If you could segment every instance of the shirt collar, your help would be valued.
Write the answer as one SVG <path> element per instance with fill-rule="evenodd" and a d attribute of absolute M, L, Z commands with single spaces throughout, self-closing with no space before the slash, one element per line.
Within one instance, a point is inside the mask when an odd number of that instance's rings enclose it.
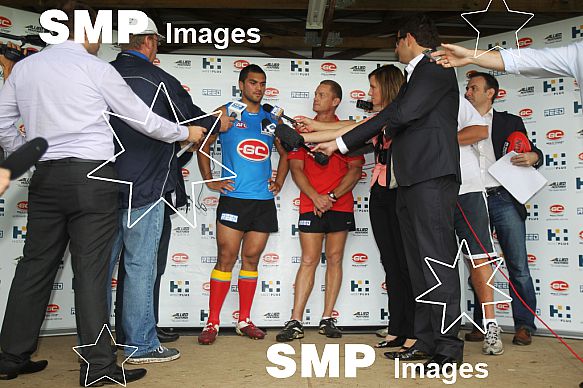
<path fill-rule="evenodd" d="M 492 106 L 491 109 L 484 115 L 485 117 L 488 116 L 486 117 L 492 118 L 493 116 L 494 110 Z"/>
<path fill-rule="evenodd" d="M 421 60 L 424 56 L 423 54 L 419 54 L 419 55 L 412 59 L 406 67 L 405 70 L 409 76 L 410 75 L 411 75 L 417 65 Z"/>
<path fill-rule="evenodd" d="M 55 48 L 65 49 L 69 49 L 78 51 L 82 51 L 88 53 L 86 49 L 83 45 L 83 44 L 75 42 L 74 40 L 67 40 L 59 44 L 54 45 L 50 45 L 50 47 Z"/>
<path fill-rule="evenodd" d="M 124 50 L 123 53 L 125 53 L 133 55 L 145 60 L 149 62 L 150 62 L 147 56 L 144 54 L 135 50 Z"/>

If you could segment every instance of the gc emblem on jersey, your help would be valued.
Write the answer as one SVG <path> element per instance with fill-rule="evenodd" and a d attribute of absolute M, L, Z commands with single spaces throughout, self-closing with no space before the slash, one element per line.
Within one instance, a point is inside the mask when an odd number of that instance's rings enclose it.
<path fill-rule="evenodd" d="M 247 127 L 246 123 L 242 121 L 238 121 L 235 126 L 238 128 L 244 129 L 248 128 Z"/>
<path fill-rule="evenodd" d="M 237 147 L 237 151 L 239 155 L 248 160 L 253 161 L 262 161 L 270 157 L 270 150 L 267 144 L 261 140 L 255 139 L 245 139 L 239 143 Z"/>

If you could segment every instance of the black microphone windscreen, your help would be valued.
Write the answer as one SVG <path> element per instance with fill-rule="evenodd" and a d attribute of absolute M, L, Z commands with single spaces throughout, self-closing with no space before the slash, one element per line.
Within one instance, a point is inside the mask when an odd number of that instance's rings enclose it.
<path fill-rule="evenodd" d="M 262 106 L 263 110 L 264 110 L 269 113 L 271 113 L 273 109 L 273 106 L 267 103 L 264 103 Z"/>
<path fill-rule="evenodd" d="M 293 148 L 298 148 L 304 144 L 304 140 L 302 136 L 293 129 L 287 125 L 283 124 L 278 124 L 275 129 L 275 136 L 280 139 L 281 142 L 290 146 Z"/>
<path fill-rule="evenodd" d="M 321 165 L 327 165 L 329 161 L 329 156 L 321 152 L 314 152 L 313 154 L 315 162 Z"/>
<path fill-rule="evenodd" d="M 33 166 L 42 156 L 46 151 L 48 147 L 48 143 L 44 138 L 38 137 L 26 143 L 15 151 L 4 161 L 0 165 L 0 167 L 7 169 L 11 171 L 11 180 L 15 180 L 21 176 Z"/>

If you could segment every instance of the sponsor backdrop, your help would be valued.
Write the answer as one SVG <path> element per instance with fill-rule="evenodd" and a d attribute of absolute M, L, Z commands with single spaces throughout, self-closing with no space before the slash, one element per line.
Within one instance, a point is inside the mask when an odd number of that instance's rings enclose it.
<path fill-rule="evenodd" d="M 528 214 L 526 234 L 529 265 L 537 297 L 537 314 L 554 330 L 565 333 L 583 333 L 583 327 L 583 194 L 583 106 L 580 100 L 579 86 L 573 78 L 561 77 L 546 79 L 533 79 L 491 71 L 497 78 L 501 88 L 494 105 L 494 109 L 518 115 L 523 119 L 530 138 L 543 152 L 545 160 L 539 171 L 547 178 L 548 184 L 527 203 Z M 518 44 L 522 47 L 543 48 L 563 46 L 583 39 L 583 16 L 573 19 L 520 30 Z M 491 48 L 497 45 L 504 48 L 517 47 L 516 36 L 512 33 L 480 38 L 479 48 Z M 496 315 L 502 318 L 502 324 L 512 326 L 512 313 L 508 303 L 499 303 L 496 307 Z M 467 67 L 457 71 L 461 89 L 465 89 L 467 74 L 480 68 Z M 508 284 L 502 275 L 497 275 L 495 286 L 508 293 Z M 471 292 L 466 288 L 466 308 L 469 312 L 475 307 Z M 461 43 L 466 47 L 474 49 L 475 40 Z M 503 272 L 508 273 L 504 265 Z"/>
<path fill-rule="evenodd" d="M 577 313 L 577 298 L 581 299 L 583 288 L 578 278 L 583 270 L 583 257 L 579 253 L 583 244 L 583 210 L 577 200 L 583 191 L 581 171 L 583 167 L 581 119 L 573 116 L 582 112 L 572 79 L 546 81 L 562 93 L 555 97 L 541 81 L 504 76 L 499 80 L 508 94 L 498 106 L 516 113 L 525 108 L 532 109 L 533 123 L 525 122 L 547 156 L 546 166 L 542 170 L 551 185 L 532 200 L 528 225 L 529 253 L 539 299 L 540 314 L 556 330 L 572 333 L 583 332 L 583 322 Z M 240 69 L 252 62 L 262 66 L 267 74 L 267 88 L 264 102 L 285 108 L 288 115 L 313 115 L 311 108 L 313 92 L 322 79 L 334 79 L 343 86 L 344 97 L 337 113 L 341 119 L 363 119 L 367 115 L 355 108 L 356 99 L 365 98 L 368 87 L 367 74 L 384 62 L 301 60 L 218 56 L 160 55 L 155 63 L 177 77 L 198 106 L 209 112 L 225 103 L 241 97 L 237 81 Z M 204 325 L 208 314 L 209 276 L 216 261 L 216 234 L 215 215 L 219 194 L 196 184 L 189 211 L 180 210 L 192 222 L 195 211 L 198 225 L 195 229 L 179 217 L 174 215 L 168 262 L 161 286 L 160 326 L 199 327 Z M 343 282 L 335 313 L 341 326 L 386 325 L 388 318 L 384 275 L 368 218 L 369 183 L 372 160 L 368 154 L 362 178 L 354 190 L 354 207 L 357 230 L 351 233 L 345 250 Z M 276 200 L 280 230 L 271 236 L 260 261 L 257 293 L 251 316 L 257 324 L 264 326 L 281 326 L 290 317 L 293 300 L 293 285 L 301 254 L 298 227 L 299 191 L 289 176 Z M 15 182 L 0 201 L 0 242 L 4 255 L 0 263 L 0 308 L 3 313 L 9 287 L 26 235 L 27 190 L 30 174 Z M 75 328 L 70 262 L 67 254 L 58 273 L 44 328 L 49 331 Z M 0 7 L 0 30 L 18 35 L 37 32 L 39 15 Z M 313 292 L 303 317 L 307 325 L 317 325 L 323 309 L 325 257 L 323 253 Z M 233 272 L 233 282 L 221 315 L 222 325 L 234 326 L 238 312 L 237 276 L 240 266 L 238 262 Z M 550 25 L 537 28 L 537 33 L 525 30 L 536 44 L 544 45 L 544 37 L 562 31 L 562 43 L 571 42 L 571 29 L 566 26 L 583 24 L 583 18 L 559 26 Z M 201 180 L 195 158 L 182 171 L 190 192 L 190 182 Z M 555 106 L 564 109 L 560 120 L 547 119 L 542 112 Z M 511 323 L 509 306 L 501 304 L 497 311 L 507 325 Z M 99 55 L 106 60 L 112 60 L 117 52 L 113 46 L 105 46 Z M 546 133 L 552 129 L 563 130 L 563 138 L 547 139 Z M 221 148 L 219 142 L 212 147 L 212 156 L 220 160 Z M 220 176 L 220 166 L 211 162 L 215 177 Z M 466 291 L 467 308 L 472 309 L 471 293 Z M 279 157 L 276 151 L 272 157 L 274 172 Z M 533 90 L 524 97 L 520 97 L 520 89 Z M 501 278 L 496 286 L 508 288 Z M 112 278 L 112 288 L 115 292 L 116 280 Z M 579 27 L 573 27 L 573 35 Z"/>

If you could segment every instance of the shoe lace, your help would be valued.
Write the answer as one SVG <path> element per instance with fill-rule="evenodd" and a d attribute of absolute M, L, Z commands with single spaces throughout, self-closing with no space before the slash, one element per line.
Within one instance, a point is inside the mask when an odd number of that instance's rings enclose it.
<path fill-rule="evenodd" d="M 209 324 L 208 322 L 203 330 L 204 331 L 217 331 L 217 330 L 214 324 L 209 322 Z"/>
<path fill-rule="evenodd" d="M 156 350 L 157 352 L 161 354 L 165 352 L 168 349 L 162 345 L 160 345 Z"/>
<path fill-rule="evenodd" d="M 338 329 L 336 325 L 337 321 L 337 319 L 335 318 L 330 318 L 326 320 L 325 321 L 327 325 L 328 326 L 333 329 Z"/>
<path fill-rule="evenodd" d="M 499 334 L 501 330 L 497 325 L 491 324 L 488 326 L 488 330 L 486 334 L 485 338 L 488 344 L 492 345 L 496 343 L 499 339 Z"/>
<path fill-rule="evenodd" d="M 297 321 L 295 320 L 289 320 L 291 321 L 287 321 L 284 326 L 284 330 L 291 330 L 295 326 Z"/>

